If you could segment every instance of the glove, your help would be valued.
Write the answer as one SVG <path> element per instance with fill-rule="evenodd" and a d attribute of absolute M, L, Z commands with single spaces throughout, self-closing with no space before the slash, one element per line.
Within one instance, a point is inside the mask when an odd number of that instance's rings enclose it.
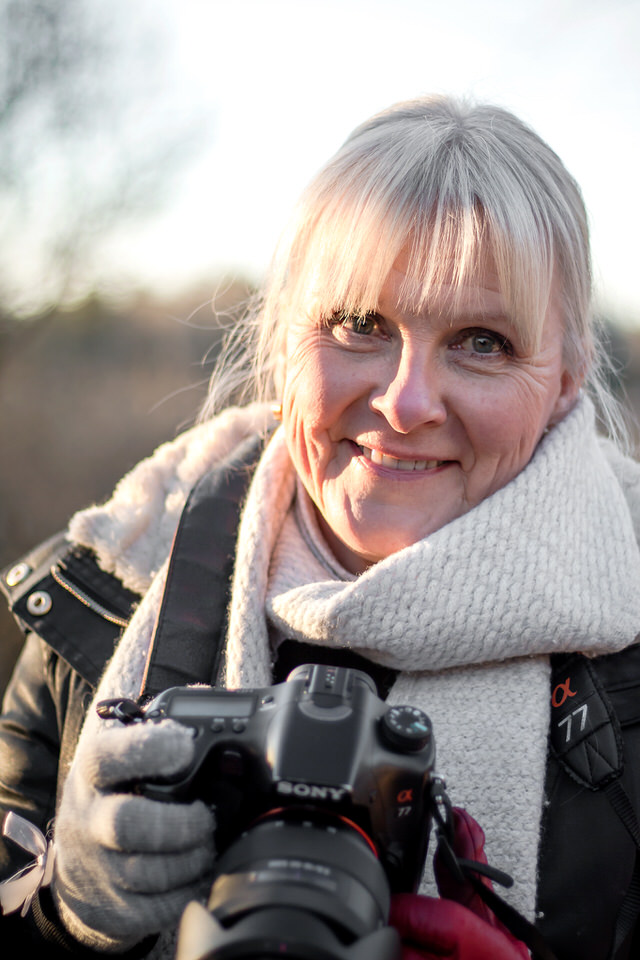
<path fill-rule="evenodd" d="M 434 871 L 440 897 L 458 902 L 492 925 L 500 929 L 505 929 L 488 905 L 484 902 L 469 882 L 461 883 L 452 874 L 438 851 L 434 860 Z M 457 857 L 478 862 L 486 865 L 488 861 L 484 850 L 485 836 L 481 827 L 466 810 L 454 807 L 452 811 L 454 835 L 453 848 Z M 491 879 L 481 874 L 477 874 L 479 881 L 489 889 L 492 889 Z"/>
<path fill-rule="evenodd" d="M 411 894 L 396 894 L 392 899 L 390 922 L 399 932 L 402 940 L 402 960 L 529 960 L 529 952 L 524 944 L 512 938 L 509 933 L 490 924 L 459 903 L 452 901 Z"/>
<path fill-rule="evenodd" d="M 84 945 L 110 952 L 123 952 L 150 934 L 175 926 L 187 902 L 206 893 L 214 859 L 212 812 L 200 801 L 188 804 L 161 802 L 123 792 L 122 784 L 176 774 L 187 769 L 194 755 L 192 731 L 170 720 L 102 730 L 91 742 L 92 751 L 80 748 L 66 782 L 55 827 L 56 858 L 52 892 L 59 912 L 70 933 Z"/>
<path fill-rule="evenodd" d="M 515 938 L 499 921 L 469 883 L 461 884 L 452 876 L 440 856 L 436 854 L 434 868 L 440 899 L 411 894 L 395 894 L 391 900 L 390 924 L 399 931 L 402 942 L 402 960 L 529 960 L 530 954 L 525 944 Z M 467 812 L 459 808 L 454 808 L 454 850 L 458 857 L 487 863 L 484 847 L 485 838 L 482 829 Z M 490 879 L 482 877 L 482 882 L 491 888 Z"/>

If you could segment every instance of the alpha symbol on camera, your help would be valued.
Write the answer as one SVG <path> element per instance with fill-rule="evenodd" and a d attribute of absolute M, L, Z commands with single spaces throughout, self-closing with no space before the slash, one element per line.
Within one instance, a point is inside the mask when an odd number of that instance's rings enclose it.
<path fill-rule="evenodd" d="M 572 691 L 570 688 L 571 679 L 569 676 L 564 683 L 559 683 L 553 690 L 551 699 L 552 703 L 552 706 L 556 708 L 562 706 L 569 697 L 573 697 L 577 695 L 577 691 Z"/>
<path fill-rule="evenodd" d="M 413 789 L 407 789 L 399 792 L 397 796 L 397 801 L 400 803 L 413 803 Z"/>

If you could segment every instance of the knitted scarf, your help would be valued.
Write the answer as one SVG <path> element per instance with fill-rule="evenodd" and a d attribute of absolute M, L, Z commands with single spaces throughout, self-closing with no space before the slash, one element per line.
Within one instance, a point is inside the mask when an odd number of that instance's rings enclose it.
<path fill-rule="evenodd" d="M 596 439 L 593 408 L 586 398 L 542 440 L 529 464 L 511 483 L 428 538 L 380 562 L 353 581 L 336 580 L 293 527 L 290 513 L 297 481 L 281 430 L 276 432 L 254 474 L 240 526 L 227 649 L 227 684 L 232 687 L 268 685 L 272 676 L 267 614 L 284 634 L 327 646 L 347 647 L 401 671 L 388 700 L 419 705 L 432 719 L 438 753 L 438 771 L 445 776 L 453 803 L 466 807 L 485 829 L 489 861 L 514 875 L 510 901 L 530 918 L 534 915 L 537 855 L 549 724 L 549 653 L 578 650 L 594 655 L 620 650 L 634 641 L 640 625 L 640 555 L 634 530 L 639 518 L 630 512 L 625 493 L 636 503 L 638 490 L 638 468 Z M 130 569 L 124 583 L 152 581 L 99 685 L 96 698 L 136 695 L 163 592 L 167 565 L 158 565 L 153 577 L 131 559 L 139 551 L 129 526 L 139 525 L 141 498 L 132 478 L 110 504 L 81 514 L 72 528 L 75 540 L 98 549 L 104 568 L 124 573 L 117 544 L 125 544 Z M 186 492 L 168 485 L 175 461 L 164 452 L 158 481 L 173 514 Z M 101 722 L 90 709 L 78 749 L 100 733 Z M 172 956 L 169 943 L 163 936 L 152 957 Z M 427 869 L 422 891 L 435 892 Z M 152 551 L 158 559 L 166 548 L 165 537 Z"/>

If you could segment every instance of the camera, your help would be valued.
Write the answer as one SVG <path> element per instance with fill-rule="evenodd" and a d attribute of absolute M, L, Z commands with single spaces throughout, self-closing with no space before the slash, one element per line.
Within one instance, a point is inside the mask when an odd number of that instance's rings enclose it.
<path fill-rule="evenodd" d="M 283 683 L 260 689 L 229 691 L 205 687 L 173 687 L 158 695 L 144 710 L 145 722 L 169 718 L 194 728 L 195 754 L 191 767 L 179 780 L 146 782 L 138 788 L 145 796 L 159 800 L 203 800 L 215 809 L 215 879 L 206 909 L 196 901 L 187 906 L 179 929 L 177 960 L 248 958 L 303 960 L 392 960 L 401 954 L 396 931 L 386 925 L 391 893 L 416 891 L 426 858 L 430 828 L 436 749 L 428 716 L 413 706 L 389 706 L 377 696 L 375 685 L 367 673 L 355 669 L 313 664 L 297 667 Z"/>

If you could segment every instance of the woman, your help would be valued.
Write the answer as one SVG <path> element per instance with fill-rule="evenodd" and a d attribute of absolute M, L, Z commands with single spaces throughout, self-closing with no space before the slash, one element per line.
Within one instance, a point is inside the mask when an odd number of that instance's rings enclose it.
<path fill-rule="evenodd" d="M 638 733 L 627 710 L 623 738 L 614 719 L 617 692 L 639 683 L 634 642 L 640 626 L 639 476 L 636 465 L 598 438 L 586 383 L 602 398 L 590 311 L 590 271 L 586 216 L 578 188 L 554 153 L 527 127 L 502 109 L 430 98 L 395 106 L 360 126 L 309 186 L 278 254 L 258 319 L 238 328 L 213 382 L 205 421 L 134 469 L 106 503 L 74 517 L 62 555 L 43 582 L 36 557 L 11 572 L 17 612 L 32 632 L 7 695 L 0 774 L 3 804 L 45 828 L 58 798 L 53 879 L 22 924 L 39 936 L 65 939 L 67 951 L 170 956 L 169 934 L 186 902 L 208 890 L 213 859 L 211 814 L 204 805 L 159 804 L 123 793 L 117 784 L 187 767 L 193 751 L 190 735 L 172 725 L 110 725 L 85 709 L 92 700 L 137 696 L 144 684 L 145 662 L 164 598 L 172 539 L 190 489 L 255 433 L 267 437 L 241 511 L 225 643 L 225 682 L 229 687 L 266 686 L 296 662 L 363 657 L 394 703 L 411 702 L 430 714 L 451 799 L 484 827 L 488 860 L 514 875 L 510 903 L 540 927 L 557 956 L 580 960 L 632 956 L 637 914 L 623 901 L 633 881 L 636 849 L 605 796 L 611 779 L 635 801 L 639 785 L 634 755 Z M 483 907 L 440 901 L 428 867 L 419 897 L 395 904 L 392 919 L 405 939 L 405 957 L 516 958 L 528 953 Z M 626 767 L 576 785 L 559 757 L 567 746 L 589 753 L 593 736 L 624 743 Z M 106 599 L 137 607 L 102 678 L 104 618 Z M 172 664 L 196 680 L 202 645 L 184 640 Z M 482 841 L 474 821 L 459 813 L 457 848 L 481 853 Z M 200 525 L 200 552 L 215 551 L 222 523 Z M 225 408 L 232 388 L 246 405 Z M 52 734 L 42 717 L 54 718 L 60 733 Z M 92 626 L 76 624 L 89 608 Z"/>

